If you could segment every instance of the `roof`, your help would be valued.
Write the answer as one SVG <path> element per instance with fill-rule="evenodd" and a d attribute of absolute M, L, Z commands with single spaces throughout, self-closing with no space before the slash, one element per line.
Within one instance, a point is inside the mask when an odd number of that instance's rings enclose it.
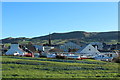
<path fill-rule="evenodd" d="M 102 48 L 105 50 L 106 50 L 110 49 L 111 45 L 106 45 Z"/>
<path fill-rule="evenodd" d="M 79 46 L 86 45 L 86 43 L 78 41 L 68 41 L 64 43 L 64 44 L 71 43 L 72 43 Z M 63 45 L 63 44 L 62 44 L 62 45 Z"/>
<path fill-rule="evenodd" d="M 49 52 L 63 52 L 63 50 L 54 48 L 54 49 L 49 50 Z"/>
<path fill-rule="evenodd" d="M 88 46 L 90 44 L 86 44 L 88 45 L 85 45 L 78 50 L 77 52 L 81 52 L 84 48 Z"/>
<path fill-rule="evenodd" d="M 25 46 L 27 47 L 26 48 L 33 52 L 33 53 L 36 52 L 36 47 L 35 49 L 34 45 L 30 44 L 32 45 L 29 44 Z"/>
<path fill-rule="evenodd" d="M 68 42 L 63 45 L 69 45 L 67 44 L 71 45 L 70 44 L 80 47 L 80 46 L 73 42 Z"/>
<path fill-rule="evenodd" d="M 113 52 L 111 51 L 106 50 L 108 51 L 105 50 L 98 50 L 101 52 Z"/>

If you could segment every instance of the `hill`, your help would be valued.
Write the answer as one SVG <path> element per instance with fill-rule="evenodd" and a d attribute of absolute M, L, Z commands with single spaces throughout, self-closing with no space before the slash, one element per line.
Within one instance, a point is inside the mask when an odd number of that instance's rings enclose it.
<path fill-rule="evenodd" d="M 72 31 L 74 32 L 60 33 L 54 33 L 50 34 L 51 38 L 53 41 L 54 42 L 56 40 L 61 40 L 59 41 L 68 40 L 73 40 L 76 41 L 74 40 L 78 41 L 89 42 L 95 41 L 99 42 L 97 41 L 102 42 L 106 42 L 117 41 L 118 39 L 118 31 L 103 32 L 92 32 L 78 31 Z M 44 35 L 46 36 L 42 36 L 30 38 L 20 37 L 22 38 L 13 38 L 9 37 L 11 38 L 2 39 L 2 42 L 5 43 L 20 42 L 25 41 L 40 42 L 47 42 L 42 40 L 48 40 L 49 39 L 49 35 Z"/>
<path fill-rule="evenodd" d="M 53 40 L 56 39 L 84 39 L 82 40 L 89 39 L 93 39 L 94 40 L 100 38 L 98 39 L 109 40 L 114 40 L 118 39 L 118 31 L 104 32 L 91 32 L 77 31 L 73 31 L 75 32 L 61 33 L 55 33 L 51 34 L 51 36 Z M 49 36 L 50 35 L 45 35 L 47 36 L 35 37 L 31 39 L 39 39 L 44 40 L 48 40 Z"/>

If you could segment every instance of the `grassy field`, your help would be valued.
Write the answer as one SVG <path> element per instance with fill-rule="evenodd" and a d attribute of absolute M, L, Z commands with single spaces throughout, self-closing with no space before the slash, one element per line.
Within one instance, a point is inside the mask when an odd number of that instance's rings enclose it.
<path fill-rule="evenodd" d="M 3 56 L 2 59 L 2 77 L 5 78 L 116 78 L 120 77 L 119 70 L 119 64 L 117 63 L 106 62 L 93 60 L 89 59 L 83 60 L 71 60 L 53 59 L 39 58 L 21 57 L 7 56 Z"/>

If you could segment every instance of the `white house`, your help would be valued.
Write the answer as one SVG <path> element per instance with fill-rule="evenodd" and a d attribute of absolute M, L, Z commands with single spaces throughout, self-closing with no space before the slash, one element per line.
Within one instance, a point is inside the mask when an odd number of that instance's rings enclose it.
<path fill-rule="evenodd" d="M 89 55 L 94 56 L 100 53 L 97 49 L 97 47 L 93 47 L 91 44 L 87 44 L 89 45 L 86 45 L 80 48 L 76 53 L 82 55 L 86 55 L 84 56 Z"/>
<path fill-rule="evenodd" d="M 68 52 L 69 49 L 78 49 L 82 48 L 78 45 L 72 42 L 69 42 L 65 43 L 65 44 L 60 46 L 60 49 L 65 50 L 63 51 Z"/>
<path fill-rule="evenodd" d="M 21 49 L 20 50 L 19 44 L 11 44 L 10 48 L 6 53 L 6 55 L 16 55 L 16 53 L 19 55 L 24 55 L 25 52 Z"/>

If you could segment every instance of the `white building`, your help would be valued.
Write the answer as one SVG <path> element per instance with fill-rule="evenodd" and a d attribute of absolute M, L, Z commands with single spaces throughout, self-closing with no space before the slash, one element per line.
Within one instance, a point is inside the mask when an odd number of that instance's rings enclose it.
<path fill-rule="evenodd" d="M 80 49 L 81 47 L 80 46 L 76 44 L 71 42 L 69 42 L 65 43 L 65 44 L 60 46 L 60 49 L 65 50 L 63 51 L 68 52 L 69 49 Z"/>
<path fill-rule="evenodd" d="M 91 44 L 87 44 L 89 45 L 86 45 L 80 48 L 76 53 L 82 55 L 86 55 L 84 56 L 89 55 L 94 56 L 98 54 L 100 54 L 100 53 L 97 49 L 97 47 L 93 47 Z"/>
<path fill-rule="evenodd" d="M 37 49 L 41 51 L 47 52 L 52 49 L 54 49 L 54 47 L 50 46 L 44 46 L 38 45 L 34 45 L 36 49 Z"/>
<path fill-rule="evenodd" d="M 6 53 L 6 55 L 15 55 L 17 53 L 19 55 L 24 55 L 25 52 L 21 49 L 19 48 L 19 44 L 11 44 L 10 48 Z"/>

